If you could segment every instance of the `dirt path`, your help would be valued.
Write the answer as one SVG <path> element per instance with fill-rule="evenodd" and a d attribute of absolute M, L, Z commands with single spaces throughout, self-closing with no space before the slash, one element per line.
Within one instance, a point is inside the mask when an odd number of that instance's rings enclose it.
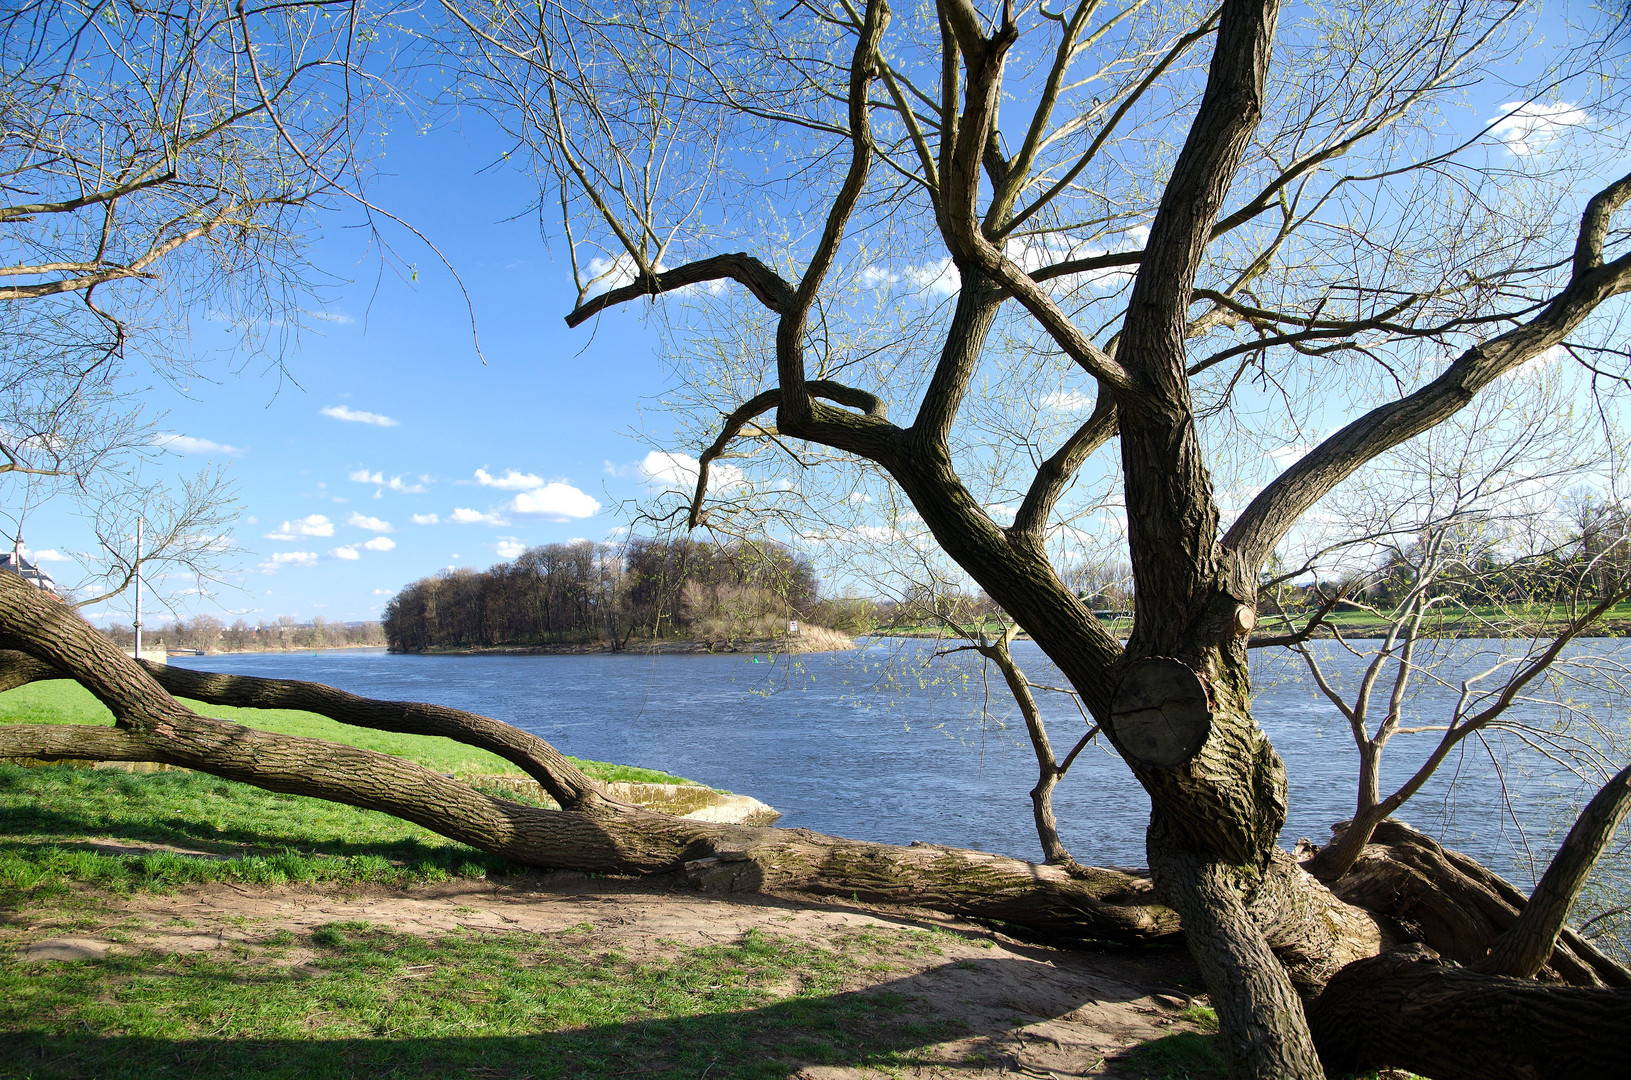
<path fill-rule="evenodd" d="M 28 961 L 71 960 L 126 951 L 190 952 L 238 948 L 285 929 L 300 939 L 323 924 L 358 920 L 427 938 L 454 930 L 517 931 L 549 935 L 572 929 L 586 948 L 653 957 L 694 946 L 735 942 L 752 929 L 855 955 L 870 931 L 940 929 L 934 953 L 920 952 L 870 972 L 863 953 L 848 991 L 899 993 L 925 1019 L 955 1018 L 965 1024 L 963 1037 L 922 1048 L 897 1076 L 917 1078 L 1144 1076 L 1117 1058 L 1133 1046 L 1192 1027 L 1180 1014 L 1199 983 L 1185 955 L 1177 951 L 1105 952 L 1064 951 L 1029 945 L 971 924 L 921 911 L 883 908 L 807 897 L 709 896 L 677 884 L 617 881 L 560 872 L 518 882 L 456 884 L 412 890 L 334 891 L 209 885 L 171 894 L 103 898 L 94 927 L 64 911 L 34 910 L 11 913 L 0 928 L 0 946 Z M 846 1080 L 883 1074 L 851 1067 L 807 1066 L 791 1074 L 801 1080 Z M 300 966 L 312 955 L 294 947 L 277 962 Z"/>

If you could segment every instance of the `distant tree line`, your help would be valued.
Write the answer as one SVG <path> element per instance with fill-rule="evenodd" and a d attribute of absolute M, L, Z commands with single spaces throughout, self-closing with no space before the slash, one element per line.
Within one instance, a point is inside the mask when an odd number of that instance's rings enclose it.
<path fill-rule="evenodd" d="M 1340 595 L 1351 601 L 1386 608 L 1406 603 L 1417 592 L 1429 588 L 1441 614 L 1453 615 L 1458 611 L 1521 605 L 1590 604 L 1622 594 L 1631 578 L 1631 507 L 1587 496 L 1574 499 L 1566 509 L 1567 520 L 1549 542 L 1515 544 L 1510 521 L 1476 516 L 1434 523 L 1414 535 L 1388 544 L 1371 568 L 1350 572 L 1331 582 L 1281 590 L 1280 603 L 1293 608 L 1316 608 L 1327 596 Z"/>
<path fill-rule="evenodd" d="M 818 621 L 822 606 L 810 561 L 779 544 L 636 538 L 624 546 L 586 542 L 542 545 L 484 571 L 454 568 L 409 584 L 387 604 L 382 626 L 390 649 L 397 652 L 598 642 L 621 648 L 633 639 L 696 638 L 729 642 L 770 637 L 785 630 L 789 619 Z"/>
<path fill-rule="evenodd" d="M 143 648 L 201 652 L 280 651 L 345 647 L 381 646 L 386 643 L 381 624 L 375 621 L 335 622 L 318 615 L 304 624 L 289 615 L 251 625 L 240 617 L 229 626 L 212 616 L 202 614 L 156 627 L 143 627 Z M 134 645 L 134 631 L 130 625 L 113 624 L 103 629 L 103 633 L 126 650 Z"/>

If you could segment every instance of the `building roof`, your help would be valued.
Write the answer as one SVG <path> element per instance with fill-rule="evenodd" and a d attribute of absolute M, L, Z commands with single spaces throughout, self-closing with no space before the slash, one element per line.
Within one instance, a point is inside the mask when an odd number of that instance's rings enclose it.
<path fill-rule="evenodd" d="M 0 568 L 17 573 L 27 582 L 53 595 L 59 595 L 57 586 L 51 575 L 23 556 L 20 537 L 12 552 L 0 553 Z"/>

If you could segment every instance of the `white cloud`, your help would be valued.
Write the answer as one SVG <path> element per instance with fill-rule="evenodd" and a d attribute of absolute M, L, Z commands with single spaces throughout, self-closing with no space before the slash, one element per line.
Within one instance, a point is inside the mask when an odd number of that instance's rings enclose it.
<path fill-rule="evenodd" d="M 25 556 L 35 563 L 46 562 L 68 562 L 73 560 L 55 549 L 44 549 L 33 551 L 25 549 Z"/>
<path fill-rule="evenodd" d="M 356 545 L 348 545 L 329 550 L 329 556 L 343 560 L 354 561 L 360 559 L 360 554 L 357 549 Z"/>
<path fill-rule="evenodd" d="M 287 541 L 303 537 L 331 537 L 334 533 L 334 524 L 323 514 L 313 514 L 293 521 L 285 521 L 278 529 L 263 535 L 267 539 Z"/>
<path fill-rule="evenodd" d="M 377 588 L 372 591 L 372 595 L 377 596 L 385 596 L 396 595 L 390 590 L 381 588 Z"/>
<path fill-rule="evenodd" d="M 634 262 L 626 253 L 612 260 L 601 257 L 590 258 L 587 269 L 589 280 L 585 291 L 587 296 L 594 296 L 632 283 L 636 276 L 636 268 Z"/>
<path fill-rule="evenodd" d="M 394 491 L 412 494 L 423 493 L 426 489 L 423 482 L 429 480 L 429 476 L 420 476 L 420 483 L 409 483 L 400 475 L 393 475 L 388 479 L 379 471 L 370 471 L 365 468 L 354 470 L 348 474 L 348 479 L 354 482 L 388 487 Z"/>
<path fill-rule="evenodd" d="M 1288 467 L 1302 458 L 1312 449 L 1312 445 L 1289 445 L 1268 451 L 1267 456 L 1282 468 Z"/>
<path fill-rule="evenodd" d="M 1588 115 L 1577 106 L 1564 102 L 1548 104 L 1536 102 L 1511 102 L 1501 105 L 1502 115 L 1491 119 L 1491 134 L 1503 143 L 1513 155 L 1521 157 L 1541 152 L 1569 128 L 1584 125 L 1589 121 Z"/>
<path fill-rule="evenodd" d="M 339 324 L 349 324 L 354 322 L 353 317 L 342 312 L 304 311 L 304 315 L 317 320 Z"/>
<path fill-rule="evenodd" d="M 188 454 L 237 454 L 245 452 L 242 448 L 215 442 L 211 440 L 173 433 L 165 433 L 154 437 L 152 445 L 179 453 Z"/>
<path fill-rule="evenodd" d="M 1109 248 L 1063 234 L 1009 239 L 1005 245 L 1005 254 L 1028 273 L 1063 261 L 1097 257 L 1106 254 L 1140 250 L 1148 239 L 1149 229 L 1142 225 L 1135 225 L 1125 230 Z M 1131 281 L 1132 270 L 1119 267 L 1101 267 L 1096 269 L 1061 275 L 1046 282 L 1046 287 L 1053 293 L 1068 293 L 1081 287 L 1114 288 Z"/>
<path fill-rule="evenodd" d="M 349 517 L 347 523 L 351 526 L 381 533 L 388 533 L 394 531 L 392 524 L 377 517 L 367 516 L 357 512 L 352 512 Z"/>
<path fill-rule="evenodd" d="M 514 513 L 546 516 L 561 520 L 592 517 L 600 512 L 600 505 L 597 500 L 577 488 L 563 482 L 553 482 L 533 490 L 523 491 L 515 496 L 508 508 Z"/>
<path fill-rule="evenodd" d="M 509 524 L 508 520 L 496 513 L 482 513 L 470 508 L 455 508 L 448 518 L 450 522 L 461 524 L 474 524 L 505 525 Z"/>
<path fill-rule="evenodd" d="M 476 479 L 481 486 L 509 490 L 527 490 L 544 486 L 545 482 L 539 475 L 521 473 L 514 469 L 509 469 L 501 476 L 495 477 L 482 468 L 478 468 L 475 472 Z"/>
<path fill-rule="evenodd" d="M 1000 524 L 1007 524 L 1012 522 L 1017 512 L 1017 506 L 999 503 L 985 505 L 985 512 L 996 522 Z"/>
<path fill-rule="evenodd" d="M 949 257 L 936 262 L 931 261 L 917 266 L 909 266 L 905 268 L 904 277 L 922 293 L 939 297 L 951 296 L 960 290 L 960 274 Z"/>
<path fill-rule="evenodd" d="M 506 559 L 513 559 L 518 557 L 526 551 L 526 545 L 517 538 L 509 537 L 500 539 L 495 546 L 495 550 L 499 557 Z"/>
<path fill-rule="evenodd" d="M 639 464 L 639 469 L 648 483 L 654 487 L 690 494 L 694 491 L 700 465 L 699 459 L 683 453 L 652 451 Z M 715 462 L 710 465 L 710 490 L 717 492 L 743 486 L 747 478 L 740 468 Z"/>
<path fill-rule="evenodd" d="M 400 423 L 395 419 L 376 413 L 352 409 L 347 406 L 342 405 L 325 407 L 320 410 L 321 414 L 338 420 L 375 425 L 385 427 L 396 426 Z"/>
<path fill-rule="evenodd" d="M 633 260 L 625 253 L 613 259 L 598 256 L 590 259 L 587 266 L 587 279 L 585 283 L 585 297 L 592 297 L 632 283 L 637 275 L 637 268 Z M 669 290 L 674 295 L 687 295 L 702 292 L 717 295 L 724 291 L 726 281 L 719 279 L 694 283 Z M 668 268 L 660 261 L 655 268 L 660 273 Z"/>
<path fill-rule="evenodd" d="M 417 525 L 430 525 L 439 524 L 439 515 L 433 512 L 426 514 L 412 514 L 412 522 Z"/>
<path fill-rule="evenodd" d="M 1044 396 L 1041 400 L 1041 405 L 1046 409 L 1057 411 L 1078 411 L 1084 409 L 1092 409 L 1095 405 L 1095 400 L 1088 395 L 1077 391 L 1065 391 Z"/>
<path fill-rule="evenodd" d="M 383 536 L 379 536 L 366 541 L 362 546 L 367 550 L 380 552 L 393 550 L 397 546 L 395 541 L 388 537 Z"/>
<path fill-rule="evenodd" d="M 269 574 L 286 567 L 307 567 L 315 565 L 318 560 L 317 552 L 305 551 L 273 553 L 268 559 L 259 563 L 257 569 Z"/>
<path fill-rule="evenodd" d="M 919 265 L 909 265 L 898 272 L 875 265 L 870 265 L 862 269 L 858 276 L 861 286 L 869 288 L 880 288 L 905 281 L 919 293 L 939 297 L 954 295 L 960 288 L 960 275 L 949 257 L 941 260 L 932 260 Z"/>

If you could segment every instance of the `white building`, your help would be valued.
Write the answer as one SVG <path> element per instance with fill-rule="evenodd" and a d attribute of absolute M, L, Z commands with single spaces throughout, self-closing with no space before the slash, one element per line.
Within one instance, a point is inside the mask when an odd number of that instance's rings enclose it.
<path fill-rule="evenodd" d="M 23 554 L 24 541 L 20 531 L 15 540 L 13 550 L 8 553 L 0 554 L 0 569 L 9 570 L 20 575 L 24 580 L 56 598 L 61 599 L 61 594 L 53 578 L 45 571 L 25 558 Z"/>

